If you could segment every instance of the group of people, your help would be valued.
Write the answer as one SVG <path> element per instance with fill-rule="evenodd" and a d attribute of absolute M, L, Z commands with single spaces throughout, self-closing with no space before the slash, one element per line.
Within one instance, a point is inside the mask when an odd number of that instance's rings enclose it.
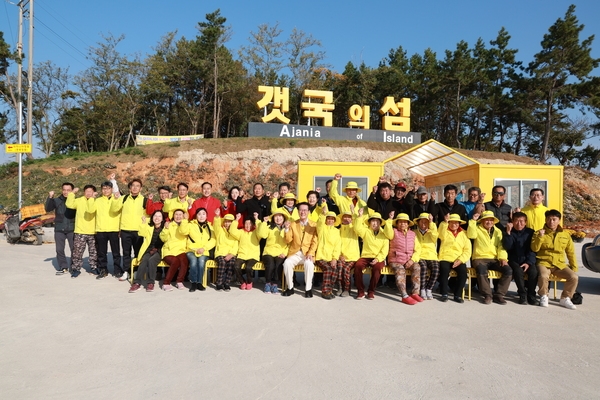
<path fill-rule="evenodd" d="M 434 285 L 439 281 L 441 301 L 463 302 L 462 294 L 467 278 L 467 262 L 475 269 L 483 303 L 507 304 L 505 298 L 511 279 L 515 280 L 520 304 L 536 304 L 538 291 L 540 306 L 548 306 L 548 281 L 551 273 L 566 280 L 560 302 L 565 308 L 576 309 L 571 300 L 577 286 L 577 266 L 572 238 L 560 226 L 561 212 L 544 207 L 544 191 L 538 187 L 531 190 L 529 205 L 514 209 L 504 201 L 506 188 L 496 185 L 492 190 L 492 200 L 485 203 L 485 194 L 476 186 L 460 192 L 455 185 L 444 186 L 444 201 L 439 202 L 422 186 L 410 188 L 402 181 L 394 186 L 382 178 L 365 202 L 359 195 L 361 190 L 355 182 L 348 181 L 340 192 L 341 174 L 336 174 L 326 185 L 326 193 L 322 196 L 320 188 L 307 192 L 306 201 L 299 202 L 288 183 L 282 183 L 271 196 L 261 183 L 254 184 L 252 196 L 247 199 L 240 187 L 232 187 L 223 202 L 212 196 L 212 184 L 202 183 L 202 197 L 195 199 L 189 197 L 187 183 L 178 183 L 176 197 L 167 186 L 158 187 L 158 197 L 141 195 L 142 181 L 135 179 L 128 183 L 129 193 L 122 196 L 113 174 L 101 187 L 101 193 L 92 185 L 85 185 L 82 197 L 75 197 L 79 190 L 70 183 L 62 184 L 62 195 L 55 197 L 51 191 L 45 205 L 47 211 L 55 210 L 55 236 L 59 275 L 69 272 L 74 279 L 81 273 L 83 253 L 87 245 L 91 272 L 101 279 L 108 276 L 107 253 L 110 243 L 115 277 L 127 281 L 132 262 L 139 267 L 128 292 L 153 291 L 156 283 L 158 264 L 168 265 L 162 290 L 185 289 L 184 280 L 188 275 L 190 292 L 206 290 L 203 284 L 206 262 L 213 258 L 217 266 L 216 290 L 230 291 L 234 277 L 242 290 L 253 290 L 255 264 L 262 261 L 265 271 L 264 292 L 288 297 L 295 294 L 295 266 L 303 264 L 305 277 L 305 297 L 312 298 L 315 265 L 323 271 L 321 296 L 326 299 L 350 296 L 352 269 L 357 299 L 374 299 L 382 270 L 386 265 L 394 271 L 395 283 L 404 303 L 410 305 L 433 299 Z M 489 270 L 501 271 L 501 278 L 491 287 L 488 277 Z M 65 253 L 65 241 L 70 244 L 72 264 L 69 270 Z M 369 284 L 365 288 L 363 272 L 368 266 L 372 270 Z M 279 287 L 281 273 L 285 280 L 285 289 Z M 450 280 L 451 271 L 455 271 L 456 282 Z"/>

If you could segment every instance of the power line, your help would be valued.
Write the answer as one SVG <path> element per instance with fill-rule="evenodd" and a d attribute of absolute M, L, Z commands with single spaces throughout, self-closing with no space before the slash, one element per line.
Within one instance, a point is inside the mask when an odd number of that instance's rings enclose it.
<path fill-rule="evenodd" d="M 72 57 L 75 60 L 81 64 L 82 66 L 87 68 L 90 65 L 87 65 L 83 62 L 77 57 L 74 56 L 55 42 L 41 31 L 38 29 L 34 27 L 34 30 L 43 37 L 65 53 Z"/>
<path fill-rule="evenodd" d="M 87 55 L 82 52 L 68 41 L 51 28 L 38 18 L 34 17 L 36 21 L 43 25 L 43 26 L 49 30 L 60 39 L 77 52 L 87 59 Z"/>
<path fill-rule="evenodd" d="M 43 2 L 42 4 L 41 2 L 36 4 L 36 6 L 41 8 L 57 22 L 64 28 L 71 33 L 73 37 L 77 38 L 84 46 L 88 48 L 91 47 L 90 45 L 74 32 L 70 29 L 68 25 L 65 24 L 61 21 L 51 12 L 47 8 L 43 6 Z M 79 32 L 80 34 L 83 32 Z"/>
<path fill-rule="evenodd" d="M 11 39 L 11 43 L 15 43 L 14 36 L 12 31 L 12 27 L 10 23 L 10 19 L 7 6 L 7 1 L 5 1 L 4 4 L 5 11 L 9 28 Z"/>

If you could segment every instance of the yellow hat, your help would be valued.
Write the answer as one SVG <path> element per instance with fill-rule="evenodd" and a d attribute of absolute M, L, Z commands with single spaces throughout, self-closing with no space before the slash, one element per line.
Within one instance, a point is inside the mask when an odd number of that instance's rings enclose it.
<path fill-rule="evenodd" d="M 282 215 L 284 219 L 284 223 L 288 218 L 288 213 L 283 210 L 285 209 L 281 208 L 277 208 L 269 217 L 269 221 L 273 221 L 273 217 L 278 214 Z"/>
<path fill-rule="evenodd" d="M 295 200 L 296 200 L 296 196 L 293 193 L 289 192 L 284 195 L 284 197 L 280 200 L 283 202 L 290 199 Z"/>
<path fill-rule="evenodd" d="M 462 220 L 458 214 L 451 214 L 450 213 L 448 222 L 458 222 L 461 224 L 465 224 L 466 222 Z"/>
<path fill-rule="evenodd" d="M 336 215 L 336 213 L 332 211 L 328 211 L 325 215 L 325 219 L 329 218 L 327 217 L 331 217 L 335 218 L 334 226 L 341 224 L 341 216 Z"/>
<path fill-rule="evenodd" d="M 485 219 L 493 218 L 494 220 L 494 224 L 497 224 L 499 221 L 500 220 L 496 218 L 493 212 L 494 211 L 486 210 L 481 215 L 478 221 L 476 222 L 480 223 Z"/>
<path fill-rule="evenodd" d="M 370 220 L 375 219 L 379 219 L 380 221 L 381 226 L 383 226 L 385 224 L 385 220 L 382 218 L 380 213 L 376 212 L 372 214 L 365 220 L 365 224 L 369 225 Z"/>
<path fill-rule="evenodd" d="M 394 220 L 394 224 L 395 226 L 398 221 L 404 221 L 408 222 L 409 227 L 414 225 L 413 221 L 411 221 L 409 216 L 405 213 L 401 213 L 397 215 Z"/>
<path fill-rule="evenodd" d="M 363 190 L 359 188 L 356 182 L 352 181 L 349 181 L 344 189 L 344 191 L 349 190 L 347 189 L 353 190 L 357 190 L 357 192 L 361 192 Z"/>
<path fill-rule="evenodd" d="M 425 219 L 429 221 L 429 218 L 430 214 L 428 213 L 421 213 L 418 217 L 413 220 L 413 221 L 416 225 L 420 219 Z"/>
<path fill-rule="evenodd" d="M 223 218 L 223 220 L 228 221 L 233 221 L 235 220 L 235 216 L 231 214 L 226 214 Z"/>

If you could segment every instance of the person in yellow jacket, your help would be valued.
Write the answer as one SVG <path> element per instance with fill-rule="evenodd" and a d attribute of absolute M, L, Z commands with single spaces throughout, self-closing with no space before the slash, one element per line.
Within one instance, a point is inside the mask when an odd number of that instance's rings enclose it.
<path fill-rule="evenodd" d="M 164 228 L 165 223 L 164 216 L 161 210 L 156 210 L 152 213 L 149 224 L 145 216 L 142 217 L 142 222 L 138 231 L 143 240 L 137 259 L 138 269 L 128 293 L 134 293 L 142 289 L 145 284 L 147 292 L 153 292 L 155 284 L 157 268 L 162 258 L 161 253 L 163 243 L 160 238 L 160 234 Z"/>
<path fill-rule="evenodd" d="M 526 227 L 530 228 L 536 231 L 543 229 L 546 221 L 545 213 L 549 210 L 543 203 L 544 199 L 544 193 L 543 189 L 539 188 L 534 188 L 530 190 L 529 201 L 527 205 L 520 210 L 522 212 L 526 214 L 527 218 L 527 223 Z"/>
<path fill-rule="evenodd" d="M 187 255 L 189 266 L 189 278 L 191 285 L 189 291 L 193 292 L 197 290 L 204 291 L 203 283 L 205 271 L 205 263 L 209 260 L 210 250 L 214 249 L 216 242 L 215 234 L 212 225 L 208 220 L 208 211 L 204 208 L 197 208 L 195 218 L 188 224 L 182 225 L 182 233 L 188 235 L 187 244 Z"/>
<path fill-rule="evenodd" d="M 185 289 L 183 281 L 188 270 L 189 264 L 186 253 L 188 236 L 185 232 L 189 232 L 187 214 L 182 210 L 175 210 L 173 214 L 173 220 L 165 222 L 164 228 L 161 232 L 159 237 L 163 243 L 162 252 L 162 259 L 169 267 L 166 275 L 163 281 L 163 291 L 172 291 L 173 289 L 171 282 L 177 273 L 176 282 L 177 288 L 181 290 Z"/>
<path fill-rule="evenodd" d="M 427 213 L 422 213 L 413 221 L 416 226 L 415 232 L 416 238 L 420 245 L 421 249 L 419 264 L 421 272 L 421 291 L 420 296 L 425 299 L 432 300 L 433 298 L 432 290 L 439 277 L 439 264 L 437 250 L 438 230 L 434 220 L 434 215 Z M 428 278 L 427 275 L 427 270 L 431 271 Z"/>
<path fill-rule="evenodd" d="M 385 222 L 379 213 L 374 213 L 370 216 L 364 215 L 364 208 L 358 209 L 358 217 L 355 222 L 354 229 L 357 235 L 363 239 L 363 246 L 361 256 L 356 262 L 354 266 L 354 273 L 355 283 L 358 292 L 356 299 L 359 300 L 365 298 L 363 276 L 363 269 L 370 266 L 372 270 L 370 281 L 368 288 L 367 299 L 371 300 L 374 299 L 374 293 L 376 285 L 381 275 L 381 270 L 385 264 L 385 260 L 389 251 L 389 241 L 382 228 Z M 354 209 L 349 210 L 354 213 Z"/>
<path fill-rule="evenodd" d="M 323 299 L 331 299 L 335 298 L 333 291 L 333 286 L 338 275 L 338 265 L 341 252 L 341 239 L 340 232 L 335 226 L 340 224 L 337 215 L 333 212 L 328 212 L 324 210 L 322 215 L 317 223 L 317 229 L 318 241 L 315 259 L 315 264 L 321 268 L 323 272 L 323 278 L 321 291 Z"/>
<path fill-rule="evenodd" d="M 312 289 L 314 270 L 314 262 L 317 245 L 317 236 L 316 223 L 308 219 L 309 211 L 309 207 L 307 203 L 303 202 L 298 205 L 299 220 L 292 222 L 288 220 L 284 223 L 286 234 L 286 240 L 289 245 L 287 257 L 283 265 L 283 270 L 288 288 L 284 291 L 283 296 L 290 296 L 294 294 L 294 284 L 293 280 L 294 268 L 297 264 L 303 263 L 305 276 L 305 298 L 313 298 Z"/>
<path fill-rule="evenodd" d="M 165 200 L 162 210 L 164 213 L 168 215 L 169 220 L 172 220 L 174 211 L 178 209 L 188 212 L 195 200 L 193 197 L 188 196 L 189 185 L 183 182 L 179 182 L 177 186 L 177 197 L 173 198 L 169 198 Z"/>
<path fill-rule="evenodd" d="M 121 257 L 119 236 L 120 224 L 120 211 L 113 211 L 113 202 L 117 201 L 113 195 L 114 184 L 109 180 L 101 184 L 101 195 L 95 199 L 92 210 L 96 212 L 96 232 L 95 236 L 98 258 L 98 275 L 95 279 L 102 279 L 108 276 L 107 258 L 108 244 L 110 244 L 113 262 L 113 276 L 123 276 L 123 271 L 121 268 Z M 114 174 L 109 177 L 109 179 L 114 179 Z"/>
<path fill-rule="evenodd" d="M 546 211 L 546 221 L 543 228 L 534 233 L 531 245 L 532 250 L 537 253 L 536 258 L 539 273 L 538 282 L 540 301 L 540 306 L 548 307 L 548 284 L 550 273 L 560 278 L 566 279 L 563 290 L 561 294 L 560 305 L 569 309 L 576 309 L 576 306 L 572 303 L 571 299 L 578 285 L 578 277 L 577 273 L 578 267 L 574 249 L 575 249 L 573 241 L 569 233 L 565 232 L 560 225 L 561 214 L 558 210 L 553 209 Z"/>
<path fill-rule="evenodd" d="M 293 221 L 299 220 L 299 215 L 296 206 L 296 197 L 293 193 L 289 192 L 284 195 L 279 203 L 279 192 L 275 192 L 272 194 L 271 207 L 271 214 L 278 210 L 284 212 L 287 218 Z"/>
<path fill-rule="evenodd" d="M 306 198 L 309 205 L 309 219 L 317 223 L 322 214 L 323 208 L 326 204 L 325 199 L 319 198 L 319 192 L 314 190 L 310 190 L 307 194 Z"/>
<path fill-rule="evenodd" d="M 74 245 L 71 257 L 72 265 L 71 277 L 76 278 L 80 275 L 83 262 L 83 254 L 87 245 L 89 256 L 88 260 L 92 273 L 97 273 L 97 252 L 95 240 L 95 217 L 96 213 L 93 210 L 95 198 L 97 194 L 95 186 L 91 185 L 86 185 L 83 191 L 84 197 L 75 198 L 75 194 L 80 190 L 76 187 L 72 192 L 68 194 L 65 204 L 67 208 L 76 210 L 74 234 Z"/>
<path fill-rule="evenodd" d="M 415 224 L 410 219 L 409 215 L 405 213 L 399 213 L 393 221 L 389 221 L 384 227 L 384 233 L 390 241 L 389 246 L 389 250 L 387 258 L 388 264 L 394 271 L 397 288 L 402 298 L 402 303 L 409 305 L 414 305 L 424 300 L 419 296 L 420 282 L 420 265 L 419 263 L 421 250 L 420 244 L 416 239 L 415 231 L 408 229 Z M 411 294 L 409 296 L 406 286 L 406 269 L 411 270 L 412 284 Z M 393 210 L 390 214 L 390 220 L 394 213 Z"/>
<path fill-rule="evenodd" d="M 116 212 L 121 212 L 120 227 L 120 231 L 121 245 L 123 253 L 123 273 L 116 274 L 120 281 L 127 281 L 133 255 L 137 256 L 143 240 L 138 234 L 139 224 L 141 217 L 146 215 L 146 206 L 147 199 L 141 194 L 142 184 L 140 179 L 135 178 L 129 182 L 128 187 L 130 192 L 119 201 L 113 202 L 113 210 Z M 113 192 L 116 199 L 121 199 L 119 190 Z M 116 180 L 112 183 L 116 186 Z"/>
<path fill-rule="evenodd" d="M 230 232 L 236 230 L 239 235 L 239 242 L 237 255 L 234 268 L 237 278 L 240 283 L 240 290 L 252 290 L 254 274 L 253 268 L 260 258 L 260 239 L 257 228 L 254 223 L 255 220 L 257 225 L 261 224 L 258 213 L 254 213 L 253 216 L 247 216 L 244 220 L 244 225 L 243 229 L 239 229 L 237 224 L 232 224 L 229 228 Z M 246 277 L 243 276 L 242 265 L 245 265 L 245 273 Z"/>
<path fill-rule="evenodd" d="M 441 242 L 438 255 L 440 270 L 439 282 L 440 280 L 441 301 L 445 303 L 448 299 L 449 286 L 448 282 L 450 271 L 453 270 L 457 272 L 457 284 L 454 290 L 454 302 L 463 303 L 462 294 L 467 278 L 467 268 L 466 263 L 471 258 L 472 252 L 472 246 L 470 241 L 462 227 L 466 222 L 462 220 L 458 214 L 446 214 L 445 220 L 440 223 L 438 230 L 438 237 Z"/>
<path fill-rule="evenodd" d="M 494 226 L 500 221 L 494 216 L 493 211 L 484 211 L 481 215 L 477 213 L 474 214 L 472 219 L 468 221 L 467 235 L 470 239 L 474 239 L 472 262 L 472 267 L 476 270 L 478 286 L 480 292 L 484 296 L 483 300 L 484 304 L 491 304 L 492 300 L 497 303 L 503 305 L 508 304 L 504 298 L 508 290 L 512 277 L 512 270 L 508 263 L 508 255 L 502 244 L 502 233 L 500 229 Z M 492 298 L 492 292 L 489 281 L 488 272 L 489 269 L 501 272 L 502 276 L 499 280 L 495 293 Z"/>
<path fill-rule="evenodd" d="M 364 213 L 368 213 L 368 204 L 357 195 L 363 190 L 359 188 L 356 182 L 351 181 L 347 182 L 346 187 L 343 189 L 346 195 L 341 197 L 338 193 L 338 188 L 342 175 L 338 173 L 334 178 L 329 189 L 328 194 L 330 197 L 338 207 L 341 213 L 351 211 L 351 204 L 354 215 L 357 215 L 358 211 L 362 209 Z"/>
<path fill-rule="evenodd" d="M 354 224 L 355 222 L 351 211 L 346 211 L 340 214 L 341 226 L 340 224 L 341 247 L 341 251 L 339 259 L 339 264 L 337 282 L 340 286 L 340 297 L 346 297 L 350 296 L 351 286 L 350 272 L 354 266 L 355 262 L 360 258 L 359 238 L 354 229 Z"/>
<path fill-rule="evenodd" d="M 216 241 L 215 254 L 215 260 L 217 264 L 217 277 L 216 290 L 230 291 L 230 284 L 234 269 L 239 246 L 239 240 L 241 236 L 241 232 L 237 228 L 230 230 L 233 221 L 239 221 L 242 215 L 238 213 L 235 218 L 232 214 L 226 214 L 222 219 L 220 216 L 220 208 L 215 211 L 215 217 L 213 221 L 213 225 L 215 232 Z"/>
<path fill-rule="evenodd" d="M 279 294 L 278 286 L 280 271 L 282 272 L 283 264 L 288 253 L 289 246 L 285 238 L 285 231 L 284 224 L 287 218 L 282 210 L 278 209 L 270 216 L 264 217 L 264 222 L 257 225 L 258 236 L 262 239 L 266 239 L 266 243 L 263 251 L 262 262 L 265 268 L 265 281 L 264 294 Z"/>

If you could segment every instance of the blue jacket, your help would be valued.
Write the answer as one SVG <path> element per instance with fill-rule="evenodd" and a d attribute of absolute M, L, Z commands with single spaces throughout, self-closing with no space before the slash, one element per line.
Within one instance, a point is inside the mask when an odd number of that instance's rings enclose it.
<path fill-rule="evenodd" d="M 509 234 L 504 233 L 502 241 L 504 247 L 508 254 L 508 260 L 516 263 L 520 265 L 525 263 L 531 266 L 536 265 L 536 254 L 531 249 L 531 243 L 534 232 L 532 228 L 524 228 L 523 230 L 519 231 L 513 228 Z"/>

